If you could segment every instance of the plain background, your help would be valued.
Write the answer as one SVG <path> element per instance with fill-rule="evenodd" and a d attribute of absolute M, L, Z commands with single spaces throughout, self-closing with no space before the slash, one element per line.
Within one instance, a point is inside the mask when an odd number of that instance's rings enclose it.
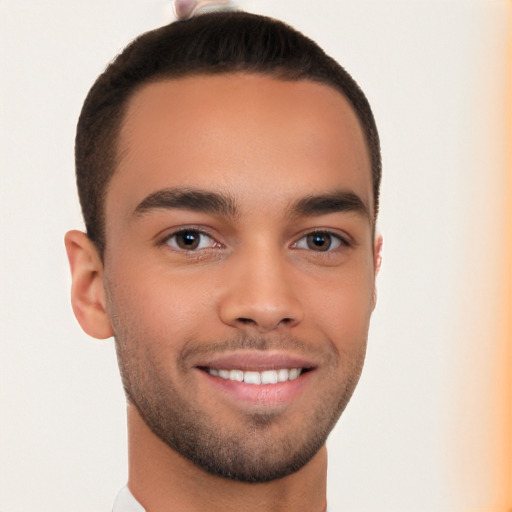
<path fill-rule="evenodd" d="M 341 512 L 504 512 L 512 507 L 510 408 L 510 261 L 510 150 L 509 143 L 511 2 L 505 0 L 373 1 L 238 0 L 235 6 L 284 19 L 317 41 L 357 79 L 372 103 L 382 139 L 384 167 L 380 229 L 384 235 L 384 261 L 379 281 L 379 302 L 373 318 L 367 363 L 360 385 L 329 441 L 330 465 L 328 494 L 330 507 Z M 69 301 L 70 278 L 63 243 L 64 232 L 82 226 L 74 182 L 73 144 L 76 121 L 86 92 L 108 61 L 136 35 L 173 20 L 169 2 L 162 0 L 47 0 L 43 1 L 0 0 L 0 511 L 5 512 L 86 512 L 110 510 L 115 495 L 127 477 L 125 408 L 112 340 L 96 341 L 83 334 L 73 316 Z"/>

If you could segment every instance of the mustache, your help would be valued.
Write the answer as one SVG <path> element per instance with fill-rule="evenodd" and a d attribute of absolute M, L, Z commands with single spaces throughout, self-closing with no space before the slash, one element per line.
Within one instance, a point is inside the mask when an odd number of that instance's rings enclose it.
<path fill-rule="evenodd" d="M 232 338 L 219 341 L 212 341 L 198 342 L 195 340 L 191 340 L 185 344 L 179 355 L 178 362 L 182 368 L 190 367 L 194 361 L 200 358 L 211 357 L 219 354 L 250 350 L 263 352 L 274 351 L 284 351 L 304 356 L 318 364 L 324 364 L 336 360 L 339 356 L 338 352 L 333 344 L 325 341 L 321 343 L 306 342 L 294 336 L 288 335 L 270 335 L 250 336 L 240 333 Z"/>

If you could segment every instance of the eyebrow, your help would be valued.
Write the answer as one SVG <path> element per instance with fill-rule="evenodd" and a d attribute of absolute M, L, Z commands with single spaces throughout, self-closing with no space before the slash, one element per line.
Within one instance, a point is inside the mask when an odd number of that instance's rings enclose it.
<path fill-rule="evenodd" d="M 356 194 L 350 191 L 341 190 L 330 193 L 314 195 L 310 195 L 300 199 L 291 205 L 290 210 L 292 215 L 300 217 L 303 216 L 317 216 L 331 213 L 346 212 L 352 212 L 371 220 L 369 209 L 363 200 Z"/>
<path fill-rule="evenodd" d="M 212 214 L 228 216 L 234 218 L 238 216 L 238 210 L 235 199 L 231 196 L 216 192 L 192 188 L 178 188 L 168 188 L 157 191 L 149 195 L 138 204 L 134 211 L 134 215 L 141 216 L 153 210 L 164 209 L 183 209 Z M 331 213 L 346 212 L 353 212 L 370 219 L 369 209 L 361 198 L 356 194 L 350 191 L 341 190 L 330 193 L 308 195 L 292 203 L 288 210 L 290 216 L 295 217 L 317 216 Z"/>
<path fill-rule="evenodd" d="M 238 212 L 236 207 L 235 200 L 229 196 L 215 192 L 189 188 L 167 188 L 155 192 L 151 194 L 138 204 L 134 211 L 135 215 L 142 215 L 152 210 L 163 209 L 184 209 L 207 213 L 236 217 Z"/>

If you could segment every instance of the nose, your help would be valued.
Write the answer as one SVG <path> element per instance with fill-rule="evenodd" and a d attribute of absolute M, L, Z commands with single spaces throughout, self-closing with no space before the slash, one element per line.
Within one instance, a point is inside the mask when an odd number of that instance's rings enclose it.
<path fill-rule="evenodd" d="M 279 252 L 262 249 L 248 254 L 240 254 L 235 258 L 231 259 L 230 264 L 226 266 L 227 273 L 219 306 L 219 316 L 224 323 L 230 326 L 238 328 L 253 328 L 259 332 L 267 332 L 280 329 L 295 327 L 303 320 L 304 313 L 301 301 L 296 292 L 298 284 L 294 282 L 292 270 Z"/>

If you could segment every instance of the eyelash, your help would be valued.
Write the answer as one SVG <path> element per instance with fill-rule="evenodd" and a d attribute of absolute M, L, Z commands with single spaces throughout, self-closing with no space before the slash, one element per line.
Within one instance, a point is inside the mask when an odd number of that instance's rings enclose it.
<path fill-rule="evenodd" d="M 351 248 L 353 244 L 348 238 L 332 232 L 327 230 L 314 230 L 303 234 L 292 246 L 293 248 L 301 250 L 311 250 L 311 252 L 325 253 L 329 253 L 339 249 L 347 248 Z M 330 238 L 329 246 L 324 250 L 320 250 L 316 251 L 309 246 L 303 247 L 298 246 L 303 240 L 307 246 L 308 242 L 308 238 L 311 237 L 316 237 L 314 236 L 320 237 L 325 236 Z M 335 240 L 337 244 L 333 249 L 332 245 Z"/>
<path fill-rule="evenodd" d="M 215 240 L 210 234 L 198 228 L 191 227 L 187 227 L 174 232 L 162 239 L 161 245 L 166 245 L 177 252 L 194 253 L 205 250 L 221 248 L 224 246 Z M 290 246 L 294 249 L 303 250 L 308 250 L 314 253 L 321 253 L 326 254 L 340 249 L 353 247 L 353 243 L 347 238 L 327 230 L 313 230 L 305 233 L 295 242 Z M 198 236 L 199 240 L 196 246 L 190 249 L 179 246 L 176 240 L 178 236 L 187 233 Z M 308 237 L 329 237 L 329 244 L 325 250 L 321 250 L 320 246 L 317 246 L 319 250 L 315 250 L 310 247 Z M 210 240 L 208 247 L 200 247 L 203 236 Z M 331 247 L 334 241 L 335 247 Z M 170 243 L 174 240 L 174 244 Z"/>
<path fill-rule="evenodd" d="M 167 245 L 176 251 L 189 253 L 207 249 L 216 248 L 221 248 L 223 245 L 216 241 L 211 235 L 204 231 L 200 229 L 192 227 L 180 229 L 178 231 L 174 232 L 167 236 L 161 241 L 162 245 Z M 195 247 L 191 249 L 184 248 L 179 246 L 176 240 L 178 236 L 187 233 L 192 235 L 199 236 L 198 246 L 201 242 L 201 238 L 207 237 L 212 243 L 207 247 Z M 170 242 L 174 239 L 175 243 L 174 247 Z"/>

